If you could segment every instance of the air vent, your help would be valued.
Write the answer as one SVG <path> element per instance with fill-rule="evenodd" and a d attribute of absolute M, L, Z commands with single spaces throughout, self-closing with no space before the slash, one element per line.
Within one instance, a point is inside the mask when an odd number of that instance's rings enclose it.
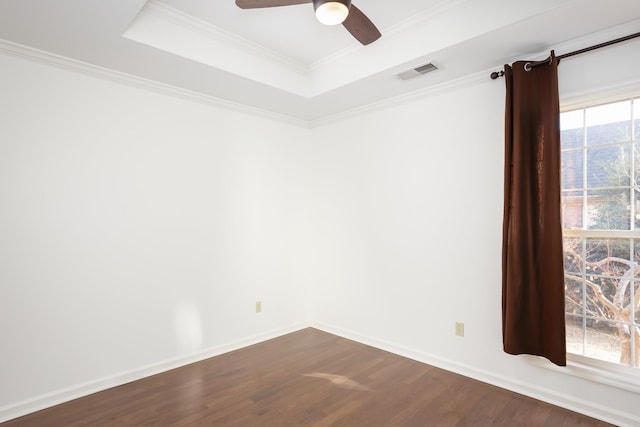
<path fill-rule="evenodd" d="M 434 71 L 438 69 L 433 63 L 428 63 L 402 72 L 396 74 L 397 77 L 403 80 L 408 80 Z"/>

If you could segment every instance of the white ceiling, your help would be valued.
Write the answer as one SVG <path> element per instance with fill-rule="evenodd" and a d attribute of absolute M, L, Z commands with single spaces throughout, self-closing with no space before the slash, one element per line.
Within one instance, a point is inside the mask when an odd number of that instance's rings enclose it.
<path fill-rule="evenodd" d="M 367 0 L 353 1 L 382 31 L 382 38 L 368 46 L 361 46 L 342 26 L 328 27 L 316 22 L 311 4 L 265 9 L 241 10 L 230 0 L 0 0 L 0 52 L 37 56 L 47 55 L 48 61 L 72 61 L 84 69 L 100 67 L 155 82 L 210 100 L 221 100 L 229 105 L 240 105 L 283 116 L 302 123 L 314 124 L 391 99 L 397 99 L 488 71 L 523 55 L 545 56 L 545 51 L 555 47 L 557 53 L 640 31 L 640 2 L 636 0 Z M 400 81 L 394 74 L 429 61 L 438 66 L 439 71 L 408 81 Z"/>

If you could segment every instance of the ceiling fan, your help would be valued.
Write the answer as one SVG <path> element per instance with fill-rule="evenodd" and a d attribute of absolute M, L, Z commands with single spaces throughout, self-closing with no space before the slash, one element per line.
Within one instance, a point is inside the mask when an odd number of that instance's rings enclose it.
<path fill-rule="evenodd" d="M 336 25 L 342 23 L 345 28 L 363 45 L 368 45 L 381 37 L 381 33 L 360 9 L 351 4 L 351 0 L 236 0 L 236 5 L 243 9 L 265 8 L 295 5 L 309 3 L 313 3 L 316 15 L 320 22 L 327 25 Z"/>

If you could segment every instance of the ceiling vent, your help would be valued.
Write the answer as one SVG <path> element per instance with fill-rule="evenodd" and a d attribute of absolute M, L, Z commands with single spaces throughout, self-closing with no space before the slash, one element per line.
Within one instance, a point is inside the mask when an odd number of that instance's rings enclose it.
<path fill-rule="evenodd" d="M 408 80 L 429 73 L 438 69 L 433 63 L 428 63 L 402 72 L 396 74 L 396 76 L 402 80 Z"/>

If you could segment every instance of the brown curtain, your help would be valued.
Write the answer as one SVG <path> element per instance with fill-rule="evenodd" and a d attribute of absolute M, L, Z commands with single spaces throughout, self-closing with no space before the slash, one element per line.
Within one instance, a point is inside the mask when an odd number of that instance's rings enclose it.
<path fill-rule="evenodd" d="M 563 259 L 560 195 L 560 139 L 557 61 L 552 51 L 549 63 L 525 70 L 526 61 L 515 62 L 513 66 L 505 65 L 506 88 L 505 141 L 505 181 L 504 190 L 502 307 L 504 351 L 511 354 L 529 354 L 543 356 L 559 366 L 566 366 Z"/>

